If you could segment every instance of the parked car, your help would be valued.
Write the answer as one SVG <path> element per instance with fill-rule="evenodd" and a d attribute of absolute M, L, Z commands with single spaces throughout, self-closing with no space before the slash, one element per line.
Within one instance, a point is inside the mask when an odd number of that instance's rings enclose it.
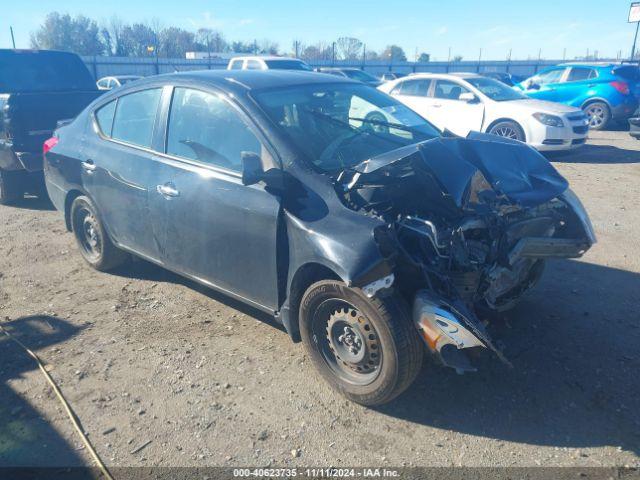
<path fill-rule="evenodd" d="M 635 138 L 640 140 L 640 109 L 638 109 L 633 116 L 629 119 L 630 131 L 630 135 Z"/>
<path fill-rule="evenodd" d="M 403 77 L 407 75 L 403 73 L 393 72 L 385 72 L 380 78 L 383 82 L 395 80 Z"/>
<path fill-rule="evenodd" d="M 512 87 L 523 80 L 524 80 L 524 77 L 513 75 L 507 72 L 483 72 L 482 75 L 489 78 L 492 78 Z"/>
<path fill-rule="evenodd" d="M 636 65 L 626 64 L 617 64 L 582 63 L 558 65 L 544 70 L 515 86 L 532 98 L 562 103 L 582 109 L 590 119 L 590 128 L 598 130 L 607 128 L 612 121 L 626 121 L 638 107 L 640 95 L 640 71 Z"/>
<path fill-rule="evenodd" d="M 346 77 L 355 80 L 359 81 L 368 85 L 376 87 L 382 84 L 382 81 L 374 76 L 360 69 L 356 68 L 348 68 L 326 67 L 321 67 L 317 70 L 322 73 L 326 73 L 334 75 Z"/>
<path fill-rule="evenodd" d="M 50 137 L 58 121 L 74 117 L 100 94 L 87 68 L 77 55 L 64 52 L 37 50 L 0 50 L 0 204 L 9 204 L 23 197 L 25 192 L 39 194 L 45 192 L 42 177 L 42 142 Z"/>
<path fill-rule="evenodd" d="M 287 70 L 293 70 L 312 71 L 311 67 L 303 61 L 295 58 L 271 56 L 247 56 L 243 57 L 235 57 L 230 60 L 227 67 L 227 70 L 266 70 L 270 69 Z"/>
<path fill-rule="evenodd" d="M 104 77 L 100 79 L 96 82 L 98 89 L 103 90 L 110 90 L 121 86 L 132 81 L 138 80 L 144 77 L 141 76 L 132 75 L 122 75 L 118 76 L 110 76 Z"/>
<path fill-rule="evenodd" d="M 458 135 L 465 136 L 471 131 L 485 132 L 525 142 L 538 150 L 568 150 L 584 144 L 588 135 L 588 119 L 580 109 L 555 103 L 530 99 L 521 93 L 493 79 L 471 73 L 453 74 L 415 74 L 396 81 L 383 84 L 379 89 L 392 95 L 441 129 L 447 129 Z"/>
<path fill-rule="evenodd" d="M 59 129 L 45 146 L 46 183 L 52 201 L 75 236 L 82 257 L 97 270 L 110 270 L 126 261 L 132 253 L 276 316 L 294 340 L 302 339 L 312 361 L 329 384 L 354 401 L 368 405 L 386 403 L 408 387 L 420 371 L 425 346 L 446 365 L 461 371 L 474 369 L 466 355 L 468 349 L 485 347 L 505 359 L 474 312 L 476 308 L 500 310 L 511 307 L 539 278 L 547 257 L 579 257 L 596 241 L 586 213 L 561 176 L 542 155 L 522 143 L 478 133 L 468 138 L 445 137 L 431 124 L 392 97 L 356 81 L 305 72 L 198 71 L 152 77 L 110 92 L 89 106 L 75 121 Z M 351 110 L 354 101 L 387 118 L 389 123 L 371 122 Z"/>

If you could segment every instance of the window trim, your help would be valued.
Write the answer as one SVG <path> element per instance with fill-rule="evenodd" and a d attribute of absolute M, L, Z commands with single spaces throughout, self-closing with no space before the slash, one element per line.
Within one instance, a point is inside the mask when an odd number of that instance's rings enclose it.
<path fill-rule="evenodd" d="M 153 154 L 155 160 L 164 162 L 173 161 L 206 169 L 240 179 L 242 178 L 242 173 L 227 168 L 196 160 L 176 156 L 162 152 L 153 148 L 159 136 L 162 148 L 166 151 L 167 137 L 171 102 L 175 88 L 189 88 L 211 94 L 217 94 L 231 106 L 238 114 L 242 120 L 251 130 L 271 156 L 276 164 L 276 168 L 283 170 L 283 161 L 277 150 L 257 123 L 240 103 L 230 98 L 228 92 L 211 86 L 196 85 L 184 83 L 173 82 L 138 87 L 133 90 L 109 99 L 106 98 L 92 110 L 90 117 L 94 131 L 102 140 Z M 105 136 L 102 132 L 97 121 L 96 112 L 112 101 L 117 101 L 124 96 L 141 91 L 158 88 L 162 90 L 154 127 L 153 139 L 151 148 L 125 142 Z"/>

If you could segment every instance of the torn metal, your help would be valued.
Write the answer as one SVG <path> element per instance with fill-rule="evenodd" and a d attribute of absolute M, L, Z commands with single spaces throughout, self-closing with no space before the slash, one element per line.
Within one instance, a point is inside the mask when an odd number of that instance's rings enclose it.
<path fill-rule="evenodd" d="M 345 206 L 381 221 L 374 235 L 382 256 L 393 264 L 393 285 L 413 306 L 413 319 L 427 345 L 444 363 L 460 372 L 474 370 L 464 351 L 473 348 L 489 348 L 506 362 L 476 314 L 482 310 L 503 311 L 513 307 L 540 279 L 546 258 L 574 258 L 583 255 L 596 241 L 592 226 L 582 204 L 568 187 L 568 183 L 542 155 L 522 143 L 472 132 L 467 138 L 441 137 L 395 150 L 367 160 L 339 174 L 335 180 L 335 188 Z M 368 296 L 384 286 L 387 276 L 365 286 Z"/>

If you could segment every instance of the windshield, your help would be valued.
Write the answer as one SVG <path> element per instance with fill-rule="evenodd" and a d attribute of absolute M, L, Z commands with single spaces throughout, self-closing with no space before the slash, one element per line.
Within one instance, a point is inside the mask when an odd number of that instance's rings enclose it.
<path fill-rule="evenodd" d="M 87 90 L 95 90 L 96 86 L 87 68 L 77 55 L 58 52 L 38 52 L 28 51 L 24 52 L 6 51 L 0 51 L 0 92 L 35 92 L 58 91 Z"/>
<path fill-rule="evenodd" d="M 307 64 L 301 61 L 297 60 L 266 60 L 265 62 L 269 69 L 299 70 L 310 71 L 312 70 Z"/>
<path fill-rule="evenodd" d="M 359 70 L 343 70 L 343 71 L 347 77 L 364 82 L 379 82 L 379 80 L 371 75 L 363 71 Z"/>
<path fill-rule="evenodd" d="M 367 159 L 401 147 L 433 138 L 439 135 L 439 131 L 420 116 L 393 98 L 369 86 L 358 84 L 318 84 L 283 88 L 255 94 L 255 99 L 271 119 L 305 155 L 314 166 L 325 172 L 336 172 L 353 166 Z"/>
<path fill-rule="evenodd" d="M 492 78 L 480 77 L 472 77 L 470 78 L 466 78 L 466 81 L 494 101 L 507 101 L 518 100 L 527 98 L 525 95 L 502 83 Z"/>

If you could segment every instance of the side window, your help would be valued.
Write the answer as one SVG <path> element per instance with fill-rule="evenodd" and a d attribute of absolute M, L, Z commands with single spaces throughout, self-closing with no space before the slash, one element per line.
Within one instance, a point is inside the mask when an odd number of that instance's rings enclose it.
<path fill-rule="evenodd" d="M 95 113 L 96 120 L 101 131 L 105 136 L 110 137 L 112 136 L 112 130 L 114 114 L 116 109 L 116 105 L 117 101 L 114 100 L 100 108 Z"/>
<path fill-rule="evenodd" d="M 459 100 L 460 95 L 464 93 L 468 93 L 470 91 L 458 83 L 448 80 L 437 80 L 435 89 L 434 98 L 442 99 L 455 100 Z"/>
<path fill-rule="evenodd" d="M 572 82 L 588 80 L 589 79 L 594 78 L 598 75 L 594 69 L 582 67 L 572 67 L 567 78 L 566 82 Z"/>
<path fill-rule="evenodd" d="M 550 84 L 559 82 L 565 70 L 564 67 L 560 69 L 556 69 L 541 73 L 533 77 L 533 83 L 536 83 L 540 85 Z"/>
<path fill-rule="evenodd" d="M 246 65 L 246 69 L 253 70 L 260 70 L 262 69 L 262 65 L 259 61 L 250 59 L 251 60 L 247 60 Z"/>
<path fill-rule="evenodd" d="M 233 60 L 231 64 L 231 69 L 242 69 L 243 60 Z"/>
<path fill-rule="evenodd" d="M 252 152 L 265 157 L 260 141 L 256 137 L 228 102 L 216 95 L 186 88 L 175 88 L 170 111 L 166 150 L 168 154 L 199 161 L 241 172 L 241 152 Z"/>
<path fill-rule="evenodd" d="M 415 79 L 413 80 L 406 80 L 401 82 L 397 85 L 394 88 L 390 93 L 395 95 L 399 95 L 420 96 L 426 97 L 428 93 L 431 83 L 431 79 Z"/>
<path fill-rule="evenodd" d="M 133 144 L 145 147 L 151 146 L 153 132 L 158 106 L 161 95 L 161 89 L 157 88 L 142 91 L 122 96 L 118 100 L 113 125 L 112 138 Z"/>

